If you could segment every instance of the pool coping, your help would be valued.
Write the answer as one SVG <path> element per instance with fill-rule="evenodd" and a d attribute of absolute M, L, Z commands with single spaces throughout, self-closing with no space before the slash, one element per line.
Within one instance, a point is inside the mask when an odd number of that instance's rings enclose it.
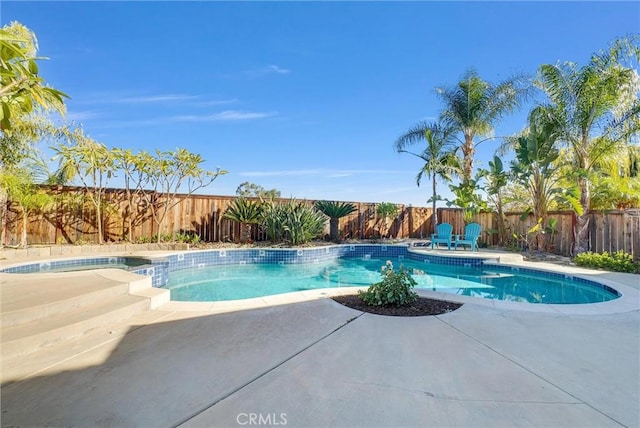
<path fill-rule="evenodd" d="M 479 258 L 496 260 L 488 263 L 497 265 L 531 269 L 546 272 L 566 274 L 589 281 L 598 282 L 615 290 L 622 296 L 611 301 L 585 304 L 542 304 L 496 300 L 461 295 L 422 289 L 415 289 L 419 296 L 493 308 L 497 310 L 580 315 L 597 315 L 621 313 L 640 310 L 640 275 L 601 271 L 550 263 L 524 261 L 520 254 L 496 251 L 464 252 L 437 250 L 409 247 L 410 252 L 426 255 L 462 258 Z M 282 305 L 354 293 L 368 287 L 338 287 L 293 292 L 247 299 L 212 302 L 192 302 L 170 301 L 159 308 L 163 310 L 196 312 L 221 313 Z M 161 259 L 169 256 L 198 250 L 149 250 L 122 253 L 98 254 L 81 256 L 49 257 L 9 263 L 0 263 L 0 268 L 4 268 L 49 260 L 84 259 L 104 257 L 137 257 L 153 259 Z M 36 281 L 39 277 L 53 272 L 29 273 Z M 206 251 L 235 250 L 243 250 L 236 248 L 220 248 Z M 142 275 L 121 270 L 137 277 Z M 4 273 L 4 275 L 23 275 L 25 274 Z M 322 248 L 324 247 L 305 247 L 305 249 Z M 97 270 L 89 270 L 85 272 L 94 272 Z"/>

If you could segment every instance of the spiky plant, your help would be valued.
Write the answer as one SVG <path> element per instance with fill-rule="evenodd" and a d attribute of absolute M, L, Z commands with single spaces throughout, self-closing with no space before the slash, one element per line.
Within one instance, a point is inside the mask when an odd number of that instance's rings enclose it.
<path fill-rule="evenodd" d="M 357 210 L 354 204 L 342 202 L 321 200 L 315 203 L 315 208 L 330 218 L 330 239 L 336 243 L 339 239 L 339 219 L 348 215 Z"/>
<path fill-rule="evenodd" d="M 251 240 L 251 224 L 259 224 L 261 221 L 261 215 L 262 207 L 260 203 L 256 201 L 251 201 L 244 198 L 236 198 L 227 208 L 223 216 L 223 217 L 240 223 L 241 234 L 240 235 L 240 242 L 247 242 Z"/>

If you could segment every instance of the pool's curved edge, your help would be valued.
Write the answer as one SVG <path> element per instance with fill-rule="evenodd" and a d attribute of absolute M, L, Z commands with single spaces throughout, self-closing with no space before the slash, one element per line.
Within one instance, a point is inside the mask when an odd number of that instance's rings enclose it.
<path fill-rule="evenodd" d="M 606 302 L 582 304 L 541 304 L 493 300 L 422 289 L 415 289 L 419 296 L 493 308 L 497 310 L 521 311 L 545 313 L 588 315 L 621 313 L 640 310 L 640 292 L 632 287 L 600 276 L 606 276 L 606 272 L 582 270 L 568 266 L 550 265 L 514 260 L 510 253 L 505 257 L 498 253 L 487 254 L 438 252 L 426 253 L 398 245 L 417 258 L 427 257 L 432 260 L 443 258 L 458 258 L 463 265 L 467 261 L 474 262 L 481 261 L 507 267 L 522 268 L 570 276 L 606 286 L 618 293 L 620 297 Z M 168 308 L 176 310 L 192 311 L 223 312 L 251 309 L 331 297 L 335 295 L 349 294 L 366 287 L 350 287 L 300 291 L 248 299 L 214 302 L 189 302 L 171 301 Z M 354 245 L 334 245 L 318 247 L 306 247 L 307 250 L 343 247 L 354 247 Z M 290 251 L 298 251 L 298 249 L 283 249 Z M 243 250 L 234 248 L 226 251 Z M 167 256 L 183 253 L 176 252 Z M 269 250 L 284 250 L 282 249 L 265 249 Z M 219 250 L 204 250 L 210 252 Z M 598 279 L 592 276 L 599 275 Z M 372 244 L 364 244 L 365 247 Z"/>
<path fill-rule="evenodd" d="M 513 253 L 460 253 L 445 251 L 426 252 L 404 245 L 378 245 L 376 246 L 396 247 L 418 257 L 426 256 L 465 259 L 478 259 L 516 268 L 525 267 L 533 270 L 567 274 L 585 280 L 602 284 L 615 290 L 620 294 L 619 298 L 607 302 L 584 304 L 538 304 L 492 300 L 416 288 L 417 293 L 421 296 L 493 308 L 499 310 L 522 311 L 567 314 L 581 314 L 588 315 L 621 313 L 640 310 L 640 275 L 624 274 L 589 270 L 568 266 L 562 266 L 513 260 Z M 163 310 L 190 311 L 225 312 L 300 302 L 353 292 L 359 288 L 347 288 L 343 288 L 300 291 L 250 299 L 216 302 L 186 302 L 170 301 Z M 178 257 L 185 254 L 232 252 L 249 250 L 246 248 L 215 249 L 182 251 L 147 251 L 114 255 L 100 255 L 81 257 L 67 257 L 54 260 L 94 259 L 100 257 L 119 257 L 146 258 L 155 263 L 161 263 L 168 274 L 172 271 L 169 260 L 173 256 Z M 298 251 L 339 248 L 354 248 L 358 246 L 375 246 L 372 244 L 337 244 L 328 246 L 297 248 L 263 248 L 270 251 Z M 0 272 L 9 267 L 34 263 L 30 261 L 1 266 Z M 148 273 L 131 272 L 139 275 L 152 276 Z M 154 288 L 158 286 L 154 279 Z M 261 251 L 260 247 L 252 250 Z"/>

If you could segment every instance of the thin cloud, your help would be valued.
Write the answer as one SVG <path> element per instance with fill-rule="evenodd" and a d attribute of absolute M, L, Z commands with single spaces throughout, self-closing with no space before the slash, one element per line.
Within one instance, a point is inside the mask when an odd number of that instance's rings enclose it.
<path fill-rule="evenodd" d="M 81 122 L 81 121 L 94 119 L 100 117 L 100 113 L 90 110 L 85 111 L 68 111 L 65 115 L 65 119 L 70 122 Z"/>
<path fill-rule="evenodd" d="M 275 65 L 269 65 L 262 68 L 251 70 L 245 71 L 244 74 L 251 78 L 255 78 L 267 75 L 273 74 L 277 74 L 281 75 L 290 74 L 292 70 Z"/>
<path fill-rule="evenodd" d="M 205 115 L 195 115 L 175 116 L 171 119 L 175 121 L 207 122 L 208 121 L 235 121 L 252 120 L 268 118 L 277 115 L 277 113 L 271 112 L 257 112 L 245 111 L 227 110 L 222 112 Z"/>
<path fill-rule="evenodd" d="M 236 102 L 236 100 L 201 100 L 202 96 L 183 94 L 160 94 L 138 95 L 130 95 L 110 93 L 106 94 L 95 93 L 85 97 L 74 97 L 75 102 L 86 104 L 156 104 L 179 103 L 198 103 L 202 105 L 207 105 L 226 104 Z"/>
<path fill-rule="evenodd" d="M 266 67 L 266 72 L 269 73 L 283 74 L 287 74 L 291 73 L 291 70 L 279 67 L 280 66 L 274 65 L 270 65 Z"/>
<path fill-rule="evenodd" d="M 328 178 L 336 178 L 356 175 L 371 174 L 381 175 L 379 174 L 405 174 L 405 171 L 397 170 L 376 170 L 372 169 L 350 170 L 337 170 L 315 169 L 303 169 L 301 170 L 287 170 L 265 171 L 249 171 L 241 172 L 240 175 L 250 177 L 279 177 L 302 176 L 324 176 Z"/>
<path fill-rule="evenodd" d="M 160 94 L 162 95 L 140 96 L 131 96 L 127 97 L 115 98 L 113 102 L 128 103 L 156 103 L 175 102 L 192 101 L 199 98 L 198 96 L 189 95 L 173 94 Z"/>

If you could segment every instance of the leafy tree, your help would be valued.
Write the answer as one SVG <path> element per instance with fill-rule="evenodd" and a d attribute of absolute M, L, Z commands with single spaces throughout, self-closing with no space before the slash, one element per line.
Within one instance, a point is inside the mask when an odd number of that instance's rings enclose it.
<path fill-rule="evenodd" d="M 113 152 L 103 144 L 96 141 L 84 133 L 83 128 L 64 128 L 59 131 L 59 136 L 63 139 L 63 143 L 54 148 L 56 154 L 54 158 L 59 160 L 61 170 L 72 179 L 77 178 L 87 191 L 87 196 L 91 202 L 96 214 L 96 224 L 99 244 L 104 243 L 104 211 L 106 203 L 105 196 L 109 181 L 115 174 L 116 169 Z"/>
<path fill-rule="evenodd" d="M 449 187 L 454 196 L 453 200 L 447 200 L 446 206 L 456 206 L 462 209 L 463 213 L 463 217 L 465 224 L 470 223 L 475 215 L 487 208 L 487 203 L 482 198 L 480 193 L 479 180 L 480 176 L 474 179 L 463 181 L 457 185 L 449 185 Z"/>
<path fill-rule="evenodd" d="M 264 199 L 275 199 L 280 198 L 281 194 L 280 190 L 274 189 L 267 190 L 263 188 L 263 187 L 253 183 L 247 182 L 242 182 L 238 187 L 236 191 L 236 195 L 243 197 L 256 197 Z"/>
<path fill-rule="evenodd" d="M 396 140 L 395 145 L 396 151 L 400 153 L 408 153 L 423 160 L 424 164 L 416 178 L 416 182 L 419 187 L 424 174 L 430 175 L 432 183 L 432 197 L 428 200 L 432 202 L 433 222 L 434 228 L 438 223 L 436 204 L 437 200 L 441 200 L 437 193 L 437 177 L 449 182 L 452 174 L 457 174 L 460 170 L 460 165 L 459 160 L 455 154 L 455 146 L 453 129 L 438 123 L 420 123 L 412 128 Z M 422 141 L 426 140 L 426 147 L 422 153 L 418 154 L 405 150 L 405 147 Z"/>
<path fill-rule="evenodd" d="M 241 197 L 233 200 L 233 202 L 227 208 L 223 216 L 224 217 L 239 223 L 241 232 L 240 238 L 240 242 L 244 243 L 251 241 L 251 224 L 259 224 L 261 221 L 261 203 L 254 201 L 250 201 L 245 198 Z"/>
<path fill-rule="evenodd" d="M 547 95 L 558 126 L 559 142 L 569 149 L 569 159 L 572 163 L 575 178 L 580 194 L 581 213 L 577 213 L 574 231 L 573 255 L 589 250 L 589 220 L 588 213 L 591 207 L 591 177 L 597 164 L 603 157 L 628 144 L 632 135 L 637 135 L 640 124 L 640 103 L 638 96 L 640 81 L 636 67 L 640 56 L 640 48 L 637 43 L 637 37 L 617 39 L 608 49 L 593 54 L 589 62 L 581 67 L 574 63 L 544 64 L 539 69 L 536 83 Z"/>
<path fill-rule="evenodd" d="M 379 219 L 382 219 L 384 225 L 387 232 L 386 236 L 388 237 L 390 234 L 389 226 L 388 223 L 390 219 L 395 218 L 398 214 L 398 208 L 395 204 L 386 202 L 381 202 L 376 209 L 376 213 Z"/>
<path fill-rule="evenodd" d="M 22 211 L 22 230 L 20 244 L 21 248 L 27 248 L 27 228 L 29 215 L 43 210 L 52 203 L 53 199 L 50 195 L 39 189 L 36 184 L 37 178 L 37 170 L 31 166 L 25 164 L 20 167 L 16 167 L 6 170 L 0 172 L 0 184 L 6 191 L 10 200 L 19 205 Z"/>
<path fill-rule="evenodd" d="M 147 178 L 153 192 L 141 192 L 151 209 L 153 217 L 158 226 L 157 243 L 161 242 L 164 223 L 167 213 L 182 201 L 176 197 L 181 190 L 184 195 L 190 195 L 212 183 L 218 177 L 228 172 L 219 168 L 214 171 L 202 169 L 201 165 L 204 161 L 201 155 L 189 152 L 186 148 L 173 151 L 162 151 L 156 150 L 155 156 L 143 155 L 140 165 L 141 171 Z M 160 200 L 155 200 L 159 193 L 163 195 Z"/>
<path fill-rule="evenodd" d="M 145 205 L 139 202 L 145 200 L 143 195 L 150 181 L 150 176 L 146 173 L 148 166 L 152 161 L 151 156 L 146 152 L 133 153 L 131 149 L 113 148 L 112 153 L 116 170 L 123 172 L 124 188 L 126 204 L 123 217 L 127 225 L 126 229 L 124 233 L 129 242 L 133 242 L 133 230 L 145 219 Z"/>
<path fill-rule="evenodd" d="M 339 239 L 339 219 L 348 215 L 357 210 L 354 204 L 334 201 L 317 201 L 315 204 L 315 208 L 330 218 L 330 239 L 336 243 Z"/>
<path fill-rule="evenodd" d="M 495 85 L 481 79 L 475 70 L 470 70 L 463 74 L 456 86 L 436 88 L 437 92 L 446 105 L 440 119 L 449 126 L 462 133 L 463 138 L 458 140 L 463 157 L 462 178 L 463 182 L 472 181 L 474 159 L 476 148 L 480 143 L 493 138 L 493 125 L 506 115 L 514 111 L 529 92 L 529 86 L 523 77 L 518 76 L 507 79 Z M 476 136 L 487 137 L 483 140 L 475 141 Z"/>
<path fill-rule="evenodd" d="M 37 61 L 44 59 L 36 56 L 38 48 L 37 38 L 33 32 L 23 25 L 17 22 L 13 22 L 0 29 L 0 129 L 4 133 L 10 134 L 12 130 L 14 121 L 22 116 L 33 112 L 36 106 L 46 110 L 53 109 L 62 114 L 64 113 L 64 99 L 68 95 L 46 85 L 44 79 L 40 76 Z"/>

